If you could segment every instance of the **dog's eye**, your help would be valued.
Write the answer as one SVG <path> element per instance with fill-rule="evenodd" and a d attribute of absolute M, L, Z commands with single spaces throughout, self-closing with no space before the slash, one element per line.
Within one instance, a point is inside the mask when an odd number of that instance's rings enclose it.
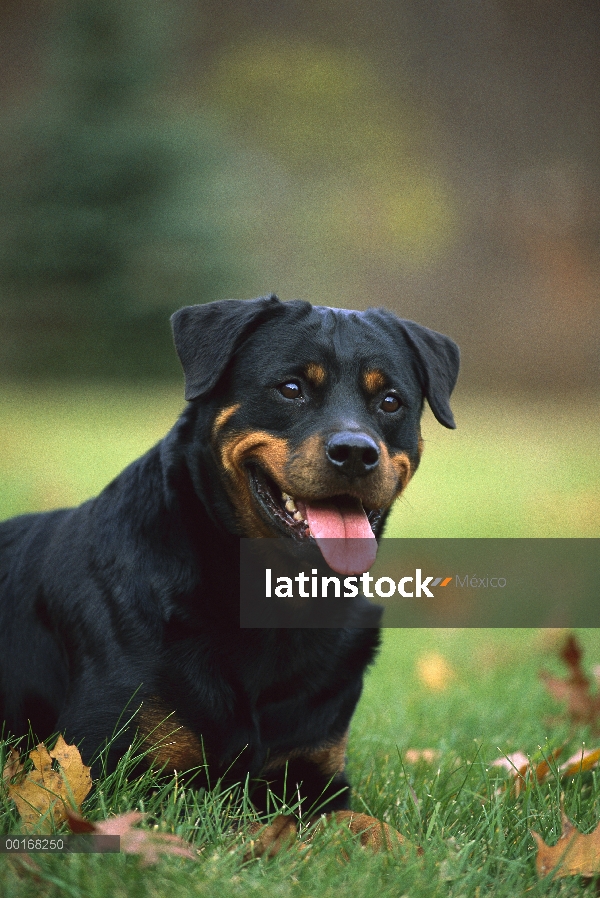
<path fill-rule="evenodd" d="M 388 393 L 381 402 L 380 407 L 383 411 L 388 412 L 394 412 L 398 410 L 401 406 L 401 402 L 398 396 L 394 393 Z"/>
<path fill-rule="evenodd" d="M 280 385 L 278 388 L 281 394 L 287 399 L 298 399 L 302 398 L 302 390 L 300 384 L 295 381 L 289 381 Z"/>

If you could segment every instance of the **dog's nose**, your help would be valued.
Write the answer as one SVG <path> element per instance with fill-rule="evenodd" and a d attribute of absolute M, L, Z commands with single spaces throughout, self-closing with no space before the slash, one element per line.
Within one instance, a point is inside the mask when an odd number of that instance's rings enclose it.
<path fill-rule="evenodd" d="M 330 463 L 336 468 L 338 472 L 350 478 L 362 477 L 374 470 L 379 464 L 380 451 L 376 442 L 369 435 L 359 432 L 343 431 L 335 434 L 331 437 L 325 447 L 325 453 Z"/>

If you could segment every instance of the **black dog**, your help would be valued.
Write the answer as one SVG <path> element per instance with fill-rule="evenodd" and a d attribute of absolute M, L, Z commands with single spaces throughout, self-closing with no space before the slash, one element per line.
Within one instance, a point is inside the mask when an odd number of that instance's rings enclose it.
<path fill-rule="evenodd" d="M 77 743 L 88 760 L 113 733 L 125 707 L 142 706 L 135 723 L 151 743 L 172 732 L 157 751 L 158 760 L 182 771 L 207 762 L 213 780 L 222 775 L 239 782 L 249 775 L 269 782 L 276 795 L 284 783 L 300 785 L 306 804 L 329 812 L 348 807 L 349 791 L 344 772 L 347 731 L 361 691 L 363 674 L 378 649 L 378 629 L 239 629 L 239 538 L 283 536 L 300 541 L 316 540 L 328 565 L 341 573 L 371 565 L 370 554 L 392 504 L 414 474 L 421 454 L 420 419 L 425 396 L 440 424 L 455 427 L 448 400 L 458 374 L 458 349 L 450 339 L 379 309 L 361 312 L 315 307 L 300 301 L 283 303 L 273 296 L 250 301 L 227 301 L 185 308 L 173 315 L 174 342 L 183 365 L 188 406 L 169 434 L 93 499 L 76 508 L 20 517 L 0 525 L 0 714 L 14 734 L 32 730 L 42 738 L 58 730 Z M 358 537 L 365 550 L 358 560 L 344 548 L 346 537 Z M 112 746 L 115 757 L 131 742 L 131 732 L 123 732 Z"/>

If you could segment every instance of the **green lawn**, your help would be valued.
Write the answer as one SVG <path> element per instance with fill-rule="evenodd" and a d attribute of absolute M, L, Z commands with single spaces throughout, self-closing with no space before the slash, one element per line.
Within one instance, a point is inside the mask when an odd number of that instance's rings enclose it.
<path fill-rule="evenodd" d="M 538 758 L 565 743 L 565 758 L 582 746 L 600 746 L 600 738 L 559 719 L 560 707 L 545 693 L 538 676 L 540 668 L 560 669 L 555 659 L 557 634 L 549 631 L 386 630 L 380 659 L 368 676 L 351 735 L 348 759 L 356 810 L 365 810 L 393 824 L 424 852 L 375 856 L 349 845 L 350 862 L 343 861 L 331 832 L 316 840 L 309 857 L 294 848 L 271 861 L 244 862 L 231 830 L 233 804 L 226 814 L 218 795 L 198 795 L 171 781 L 166 786 L 107 781 L 84 803 L 84 813 L 93 820 L 137 806 L 150 814 L 146 823 L 184 836 L 201 849 L 197 863 L 171 857 L 145 869 L 134 856 L 35 857 L 40 869 L 31 872 L 0 857 L 0 894 L 8 896 L 172 896 L 270 895 L 327 898 L 339 895 L 385 896 L 499 896 L 574 895 L 590 893 L 577 877 L 557 883 L 537 882 L 531 828 L 553 844 L 560 830 L 560 793 L 568 816 L 586 833 L 598 823 L 600 777 L 595 770 L 561 784 L 555 775 L 544 785 L 530 784 L 519 797 L 496 787 L 505 778 L 489 766 L 501 753 L 520 750 Z M 500 399 L 455 402 L 458 431 L 445 431 L 428 412 L 424 427 L 426 446 L 422 467 L 392 520 L 393 536 L 598 536 L 600 513 L 599 425 L 593 403 L 533 405 Z M 183 405 L 180 390 L 5 389 L 0 400 L 0 516 L 78 502 L 97 492 L 114 474 L 164 434 Z M 600 632 L 582 631 L 588 666 L 600 662 Z M 434 764 L 407 762 L 407 750 L 429 748 L 439 753 Z M 19 829 L 14 809 L 6 800 L 0 807 L 2 832 Z M 445 672 L 436 688 L 422 673 L 432 658 Z"/>
<path fill-rule="evenodd" d="M 438 425 L 429 411 L 424 415 L 423 432 L 426 447 L 419 472 L 394 513 L 387 535 L 413 537 L 591 537 L 600 535 L 600 425 L 597 400 L 557 400 L 545 404 L 499 396 L 482 399 L 458 399 L 454 404 L 458 428 L 451 432 Z M 182 388 L 118 387 L 93 388 L 87 385 L 79 388 L 46 387 L 23 389 L 5 386 L 0 392 L 0 519 L 25 511 L 45 509 L 78 503 L 97 493 L 113 476 L 165 434 L 183 407 Z"/>

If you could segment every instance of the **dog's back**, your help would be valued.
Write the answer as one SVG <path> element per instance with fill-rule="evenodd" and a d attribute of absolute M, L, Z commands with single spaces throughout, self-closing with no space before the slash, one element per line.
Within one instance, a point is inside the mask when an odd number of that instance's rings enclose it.
<path fill-rule="evenodd" d="M 26 733 L 31 725 L 34 732 L 47 734 L 52 732 L 65 699 L 68 680 L 66 661 L 53 634 L 53 624 L 45 612 L 45 605 L 42 585 L 47 546 L 53 538 L 60 523 L 70 513 L 67 509 L 39 514 L 24 515 L 0 524 L 0 716 L 12 733 Z"/>

